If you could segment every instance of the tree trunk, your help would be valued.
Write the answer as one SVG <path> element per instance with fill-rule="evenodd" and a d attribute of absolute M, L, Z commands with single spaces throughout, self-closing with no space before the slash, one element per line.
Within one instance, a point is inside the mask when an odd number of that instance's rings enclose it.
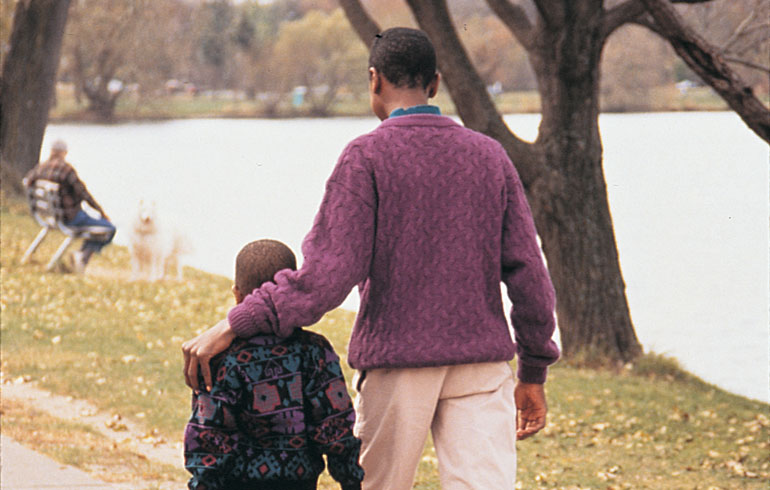
<path fill-rule="evenodd" d="M 111 122 L 114 118 L 115 109 L 118 97 L 122 91 L 117 93 L 111 93 L 107 88 L 106 83 L 100 82 L 94 87 L 84 86 L 83 92 L 88 99 L 89 103 L 88 111 L 94 115 L 96 119 L 101 122 Z"/>
<path fill-rule="evenodd" d="M 536 145 L 542 152 L 547 166 L 556 170 L 557 178 L 551 177 L 550 185 L 543 185 L 531 201 L 536 222 L 557 294 L 557 313 L 564 357 L 590 363 L 629 362 L 642 352 L 631 321 L 617 250 L 602 164 L 602 146 L 598 125 L 599 107 L 600 57 L 604 42 L 602 34 L 603 12 L 600 1 L 588 2 L 564 2 L 563 20 L 554 17 L 541 31 L 530 52 L 531 62 L 537 78 L 542 106 L 542 119 Z"/>
<path fill-rule="evenodd" d="M 54 92 L 60 53 L 70 0 L 29 0 L 17 2 L 10 42 L 10 50 L 3 65 L 0 83 L 0 165 L 13 168 L 16 173 L 23 175 L 39 161 L 40 149 Z"/>
<path fill-rule="evenodd" d="M 97 60 L 91 67 L 94 73 L 90 74 L 82 46 L 76 46 L 74 53 L 74 68 L 73 72 L 77 91 L 85 95 L 88 101 L 88 112 L 93 115 L 96 121 L 108 123 L 113 121 L 115 108 L 122 89 L 112 93 L 109 89 L 109 84 L 113 77 L 119 63 L 111 55 L 111 49 L 103 48 L 96 56 Z"/>

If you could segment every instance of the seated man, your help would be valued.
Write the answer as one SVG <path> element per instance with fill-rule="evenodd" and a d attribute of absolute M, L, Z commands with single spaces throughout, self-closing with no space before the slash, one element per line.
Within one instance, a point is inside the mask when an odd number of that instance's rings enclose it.
<path fill-rule="evenodd" d="M 112 241 L 115 233 L 115 227 L 101 207 L 92 196 L 71 165 L 65 161 L 67 146 L 63 140 L 57 140 L 52 145 L 49 160 L 40 163 L 27 173 L 23 181 L 26 187 L 31 187 L 39 178 L 59 183 L 62 204 L 64 211 L 65 224 L 73 228 L 93 226 L 102 226 L 111 229 L 111 233 L 100 239 L 89 239 L 84 241 L 81 250 L 73 254 L 73 266 L 76 272 L 82 273 L 94 252 L 97 252 Z M 87 202 L 91 207 L 100 213 L 101 218 L 95 218 L 86 213 L 81 206 L 83 201 Z"/>

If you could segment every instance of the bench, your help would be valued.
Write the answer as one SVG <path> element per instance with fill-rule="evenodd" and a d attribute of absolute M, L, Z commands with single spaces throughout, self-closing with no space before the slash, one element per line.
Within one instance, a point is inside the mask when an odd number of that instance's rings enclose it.
<path fill-rule="evenodd" d="M 81 238 L 86 239 L 97 239 L 106 237 L 111 233 L 110 229 L 102 226 L 72 227 L 65 224 L 60 192 L 60 185 L 53 181 L 38 179 L 31 185 L 26 185 L 28 201 L 32 215 L 42 228 L 28 248 L 21 260 L 22 265 L 27 263 L 47 235 L 50 230 L 58 229 L 67 236 L 58 248 L 46 266 L 46 271 L 52 270 L 75 239 Z"/>

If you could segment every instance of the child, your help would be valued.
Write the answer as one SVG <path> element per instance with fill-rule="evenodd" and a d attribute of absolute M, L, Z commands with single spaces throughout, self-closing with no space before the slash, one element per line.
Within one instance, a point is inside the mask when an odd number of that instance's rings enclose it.
<path fill-rule="evenodd" d="M 192 415 L 185 432 L 185 467 L 193 475 L 188 485 L 190 489 L 315 490 L 318 477 L 325 467 L 321 454 L 327 454 L 329 471 L 345 490 L 360 489 L 363 471 L 358 462 L 360 441 L 352 435 L 355 416 L 337 356 L 329 342 L 321 335 L 299 329 L 287 339 L 265 334 L 234 341 L 227 350 L 213 361 L 215 379 L 209 392 L 197 391 L 193 394 Z M 246 294 L 272 280 L 275 273 L 283 269 L 296 270 L 296 260 L 291 250 L 282 243 L 272 240 L 260 240 L 248 244 L 238 253 L 233 291 L 237 303 L 241 302 Z"/>

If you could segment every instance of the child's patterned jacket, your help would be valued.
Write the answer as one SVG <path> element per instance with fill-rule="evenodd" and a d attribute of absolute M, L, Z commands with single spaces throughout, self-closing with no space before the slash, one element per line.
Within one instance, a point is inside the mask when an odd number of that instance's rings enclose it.
<path fill-rule="evenodd" d="M 326 453 L 330 473 L 345 489 L 358 489 L 364 473 L 358 462 L 360 441 L 352 435 L 355 415 L 342 373 L 338 357 L 327 340 L 320 335 L 300 329 L 288 338 L 260 335 L 244 340 L 236 340 L 226 352 L 211 361 L 216 378 L 211 391 L 193 394 L 192 415 L 185 432 L 185 466 L 192 475 L 188 488 L 209 490 L 270 482 L 306 482 L 311 489 L 325 466 L 322 455 Z"/>

